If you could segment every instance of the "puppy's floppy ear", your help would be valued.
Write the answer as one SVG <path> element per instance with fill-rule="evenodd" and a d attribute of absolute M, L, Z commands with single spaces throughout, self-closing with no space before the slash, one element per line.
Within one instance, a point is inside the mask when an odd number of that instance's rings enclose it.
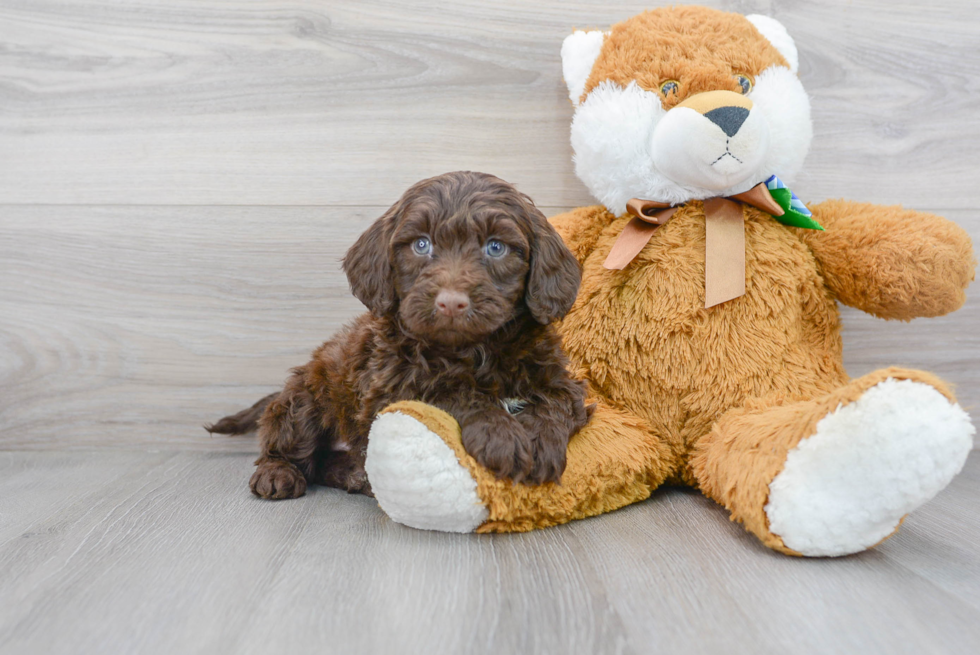
<path fill-rule="evenodd" d="M 581 280 L 581 272 L 579 263 L 563 242 L 561 237 L 529 199 L 525 197 L 524 209 L 532 229 L 531 251 L 529 255 L 530 265 L 525 292 L 525 302 L 535 320 L 542 324 L 547 324 L 565 316 L 572 306 L 576 298 Z"/>
<path fill-rule="evenodd" d="M 343 259 L 343 269 L 347 277 L 353 294 L 373 313 L 379 316 L 389 314 L 395 309 L 396 297 L 394 285 L 390 243 L 393 231 L 404 204 L 400 200 L 366 230 L 347 252 Z"/>

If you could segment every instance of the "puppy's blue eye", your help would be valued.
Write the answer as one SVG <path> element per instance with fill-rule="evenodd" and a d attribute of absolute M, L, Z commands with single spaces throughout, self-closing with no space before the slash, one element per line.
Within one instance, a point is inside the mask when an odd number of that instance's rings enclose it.
<path fill-rule="evenodd" d="M 418 255 L 422 256 L 431 254 L 432 249 L 432 244 L 428 237 L 419 237 L 412 244 L 413 251 Z"/>
<path fill-rule="evenodd" d="M 508 246 L 502 242 L 496 239 L 491 239 L 486 243 L 485 250 L 487 255 L 493 258 L 498 258 L 502 257 L 508 253 Z"/>

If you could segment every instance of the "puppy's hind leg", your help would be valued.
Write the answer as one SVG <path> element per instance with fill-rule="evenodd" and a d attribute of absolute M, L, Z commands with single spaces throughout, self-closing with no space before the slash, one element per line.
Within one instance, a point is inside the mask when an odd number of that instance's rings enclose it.
<path fill-rule="evenodd" d="M 269 499 L 283 499 L 300 497 L 305 494 L 308 481 L 313 481 L 316 465 L 316 452 L 320 435 L 324 430 L 320 414 L 311 395 L 302 383 L 301 375 L 295 375 L 287 384 L 284 390 L 268 405 L 259 421 L 259 430 L 262 454 L 256 461 L 257 468 L 250 481 L 251 491 L 259 497 Z"/>
<path fill-rule="evenodd" d="M 322 450 L 318 455 L 317 476 L 316 481 L 322 485 L 342 489 L 350 493 L 358 493 L 372 497 L 373 495 L 364 467 L 363 458 L 357 457 L 348 451 L 328 450 Z"/>

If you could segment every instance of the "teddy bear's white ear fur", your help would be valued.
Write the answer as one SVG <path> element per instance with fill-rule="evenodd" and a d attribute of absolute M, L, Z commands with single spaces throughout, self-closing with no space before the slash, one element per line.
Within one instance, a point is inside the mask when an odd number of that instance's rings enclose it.
<path fill-rule="evenodd" d="M 577 106 L 593 66 L 600 53 L 605 33 L 601 31 L 576 31 L 564 39 L 561 50 L 563 76 L 569 91 L 569 96 L 573 104 Z"/>
<path fill-rule="evenodd" d="M 797 49 L 793 40 L 789 35 L 785 27 L 779 21 L 767 16 L 754 14 L 745 16 L 767 40 L 773 45 L 788 62 L 791 72 L 798 73 L 799 60 Z"/>

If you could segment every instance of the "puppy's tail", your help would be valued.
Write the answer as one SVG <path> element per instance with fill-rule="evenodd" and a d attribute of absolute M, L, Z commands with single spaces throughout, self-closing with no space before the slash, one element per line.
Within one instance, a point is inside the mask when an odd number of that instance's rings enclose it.
<path fill-rule="evenodd" d="M 275 392 L 261 399 L 252 406 L 235 414 L 223 418 L 213 424 L 205 425 L 204 429 L 212 434 L 216 433 L 220 434 L 237 435 L 245 434 L 256 429 L 258 425 L 258 421 L 266 407 L 278 396 L 280 392 Z"/>

